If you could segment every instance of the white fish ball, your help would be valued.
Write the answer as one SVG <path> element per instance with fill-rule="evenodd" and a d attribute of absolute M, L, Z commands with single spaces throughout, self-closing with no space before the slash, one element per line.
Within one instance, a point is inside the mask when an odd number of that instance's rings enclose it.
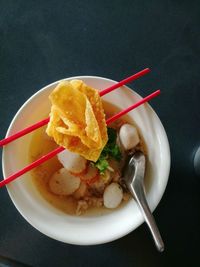
<path fill-rule="evenodd" d="M 123 125 L 122 125 L 119 132 L 119 136 L 121 143 L 125 150 L 129 150 L 135 147 L 140 141 L 139 136 L 137 130 L 133 125 L 129 124 L 125 124 Z"/>
<path fill-rule="evenodd" d="M 65 168 L 61 168 L 60 170 L 54 173 L 50 179 L 49 184 L 50 189 L 52 193 L 59 195 L 70 195 L 72 194 L 79 188 L 80 184 L 80 178 L 69 173 Z"/>
<path fill-rule="evenodd" d="M 104 192 L 103 196 L 104 206 L 108 208 L 114 208 L 118 207 L 122 200 L 123 196 L 123 192 L 121 186 L 117 183 L 111 183 L 111 184 L 107 186 Z"/>
<path fill-rule="evenodd" d="M 69 171 L 73 173 L 81 173 L 86 167 L 87 160 L 81 156 L 66 149 L 57 155 L 58 159 L 64 167 L 65 168 Z"/>

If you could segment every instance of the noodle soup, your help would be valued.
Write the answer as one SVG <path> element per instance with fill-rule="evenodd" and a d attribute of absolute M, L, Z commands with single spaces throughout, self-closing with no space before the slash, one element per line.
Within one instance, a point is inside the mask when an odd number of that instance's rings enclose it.
<path fill-rule="evenodd" d="M 130 125 L 138 132 L 139 141 L 132 149 L 141 151 L 146 155 L 146 147 L 142 138 L 142 136 L 134 122 L 130 118 L 129 116 L 125 116 L 109 126 L 110 132 L 115 131 L 116 135 L 116 144 L 115 149 L 118 147 L 120 151 L 120 158 L 113 158 L 106 155 L 105 159 L 103 158 L 108 166 L 104 172 L 101 172 L 104 161 L 100 161 L 100 170 L 98 164 L 88 161 L 86 163 L 85 168 L 82 172 L 76 173 L 66 171 L 58 157 L 56 156 L 45 163 L 39 166 L 32 171 L 32 177 L 35 185 L 42 196 L 52 205 L 58 209 L 68 214 L 74 215 L 99 214 L 112 211 L 117 208 L 119 208 L 126 204 L 130 197 L 129 193 L 126 191 L 121 180 L 121 173 L 126 156 L 130 149 L 125 150 L 120 139 L 121 129 L 123 125 Z M 33 135 L 30 147 L 30 162 L 36 160 L 57 147 L 56 142 L 45 133 L 46 127 L 37 130 Z M 64 190 L 65 184 L 58 184 L 63 182 L 63 180 L 66 174 L 78 181 L 71 193 Z M 117 107 L 109 103 L 104 101 L 103 106 L 107 119 L 119 111 Z"/>

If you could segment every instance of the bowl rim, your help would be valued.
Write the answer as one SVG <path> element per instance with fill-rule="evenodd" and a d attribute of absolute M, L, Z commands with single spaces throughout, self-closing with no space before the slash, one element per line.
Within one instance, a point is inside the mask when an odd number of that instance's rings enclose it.
<path fill-rule="evenodd" d="M 117 81 L 111 79 L 98 76 L 88 75 L 79 75 L 81 76 L 76 76 L 60 79 L 49 84 L 43 87 L 37 91 L 25 101 L 23 105 L 19 109 L 14 116 L 10 124 L 6 133 L 6 137 L 8 137 L 16 120 L 21 113 L 21 112 L 33 99 L 41 94 L 50 87 L 55 85 L 64 80 L 81 79 L 97 79 L 114 83 L 117 83 Z M 11 191 L 10 192 L 9 186 L 6 185 L 7 190 L 10 197 L 14 205 L 21 215 L 36 229 L 40 232 L 54 239 L 62 242 L 67 243 L 78 245 L 90 245 L 101 244 L 113 241 L 122 237 L 128 234 L 134 230 L 144 222 L 144 220 L 138 222 L 133 228 L 123 232 L 123 233 L 119 232 L 117 236 L 111 238 L 107 237 L 104 241 L 96 241 L 88 243 L 83 241 L 83 240 L 78 243 L 73 241 L 67 242 L 64 240 L 58 239 L 41 230 L 28 218 L 26 216 L 20 209 L 20 208 L 16 203 Z M 166 161 L 167 166 L 166 179 L 162 181 L 162 190 L 159 191 L 159 195 L 157 199 L 157 204 L 150 210 L 154 211 L 159 204 L 164 193 L 169 179 L 171 160 L 170 148 L 168 139 L 167 134 L 161 121 L 157 114 L 148 102 L 147 104 L 153 114 L 159 122 L 165 136 L 164 137 L 167 150 L 166 153 L 167 163 Z M 5 160 L 6 156 L 5 147 L 3 147 L 2 156 L 2 166 L 3 176 L 5 180 L 6 169 L 5 164 Z M 136 96 L 141 97 L 138 93 L 126 85 L 120 87 L 125 87 L 128 91 L 135 94 Z"/>

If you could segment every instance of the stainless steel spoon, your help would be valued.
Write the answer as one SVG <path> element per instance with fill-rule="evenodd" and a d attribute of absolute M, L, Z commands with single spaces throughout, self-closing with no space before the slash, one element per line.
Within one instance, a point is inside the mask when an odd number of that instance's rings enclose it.
<path fill-rule="evenodd" d="M 154 240 L 156 246 L 158 250 L 158 251 L 162 252 L 164 249 L 164 244 L 160 234 L 153 216 L 146 200 L 144 188 L 144 180 L 145 168 L 146 162 L 144 154 L 142 152 L 138 151 L 129 157 L 125 166 L 123 174 L 123 179 L 126 186 L 132 195 L 135 199 L 139 207 L 150 230 Z"/>

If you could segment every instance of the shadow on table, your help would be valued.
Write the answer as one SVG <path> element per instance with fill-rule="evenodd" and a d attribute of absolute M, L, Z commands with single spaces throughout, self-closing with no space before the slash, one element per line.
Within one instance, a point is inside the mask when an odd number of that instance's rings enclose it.
<path fill-rule="evenodd" d="M 30 265 L 26 265 L 16 261 L 6 258 L 2 256 L 0 256 L 0 267 L 31 267 Z"/>

